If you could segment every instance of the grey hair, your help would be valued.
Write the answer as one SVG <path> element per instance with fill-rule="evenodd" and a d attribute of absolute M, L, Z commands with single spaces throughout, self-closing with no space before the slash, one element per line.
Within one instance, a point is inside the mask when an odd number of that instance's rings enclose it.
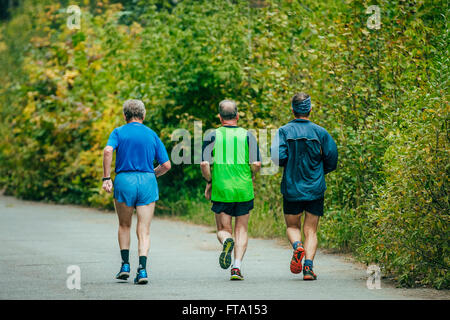
<path fill-rule="evenodd" d="M 219 103 L 219 113 L 223 120 L 231 120 L 236 118 L 238 113 L 236 102 L 232 100 L 224 100 Z"/>
<path fill-rule="evenodd" d="M 144 104 L 141 100 L 133 99 L 129 99 L 124 102 L 123 107 L 123 112 L 125 116 L 127 121 L 129 121 L 134 118 L 135 119 L 139 119 L 143 120 L 145 116 L 146 112 Z"/>

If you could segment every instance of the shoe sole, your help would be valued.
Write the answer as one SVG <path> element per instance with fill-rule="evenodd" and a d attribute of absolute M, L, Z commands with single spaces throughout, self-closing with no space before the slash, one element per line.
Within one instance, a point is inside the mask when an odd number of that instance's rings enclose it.
<path fill-rule="evenodd" d="M 305 276 L 304 275 L 303 280 L 311 281 L 312 280 L 317 280 L 317 277 L 315 277 L 310 275 L 306 275 L 308 276 Z"/>
<path fill-rule="evenodd" d="M 116 279 L 121 280 L 127 280 L 129 278 L 130 274 L 131 273 L 125 272 L 123 272 L 119 274 L 116 278 Z"/>
<path fill-rule="evenodd" d="M 231 240 L 226 240 L 223 246 L 223 250 L 219 258 L 219 263 L 221 267 L 221 268 L 226 269 L 230 267 L 231 263 L 231 254 L 234 247 L 234 242 L 231 238 Z"/>
<path fill-rule="evenodd" d="M 295 274 L 299 274 L 302 270 L 302 260 L 303 260 L 305 253 L 305 251 L 302 247 L 302 250 L 298 250 L 301 252 L 301 255 L 298 263 L 293 260 L 293 257 L 291 260 L 290 267 L 290 271 Z M 293 253 L 296 254 L 297 254 L 297 250 Z"/>
<path fill-rule="evenodd" d="M 148 278 L 142 278 L 140 279 L 136 282 L 134 283 L 138 285 L 143 285 L 148 283 Z"/>
<path fill-rule="evenodd" d="M 242 277 L 236 276 L 232 276 L 231 275 L 230 280 L 236 281 L 236 280 L 240 281 L 238 280 L 244 280 L 244 278 Z"/>

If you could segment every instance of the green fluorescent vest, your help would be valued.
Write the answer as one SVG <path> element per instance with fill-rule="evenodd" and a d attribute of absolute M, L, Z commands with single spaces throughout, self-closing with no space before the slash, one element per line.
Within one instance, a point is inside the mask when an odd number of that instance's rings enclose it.
<path fill-rule="evenodd" d="M 254 197 L 251 168 L 249 164 L 249 149 L 247 141 L 247 130 L 240 128 L 219 127 L 216 131 L 216 135 L 213 152 L 214 161 L 212 175 L 212 191 L 211 200 L 222 202 L 243 202 L 252 200 Z"/>

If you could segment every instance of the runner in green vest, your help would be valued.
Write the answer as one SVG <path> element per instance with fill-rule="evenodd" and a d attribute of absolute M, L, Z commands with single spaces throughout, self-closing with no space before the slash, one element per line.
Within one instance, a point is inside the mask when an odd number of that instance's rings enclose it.
<path fill-rule="evenodd" d="M 207 183 L 205 193 L 205 197 L 213 202 L 212 210 L 215 214 L 218 239 L 223 246 L 219 259 L 220 266 L 226 270 L 231 264 L 231 255 L 234 247 L 234 260 L 231 272 L 231 280 L 243 280 L 241 269 L 241 263 L 247 247 L 248 239 L 247 233 L 249 213 L 253 208 L 253 201 L 254 197 L 253 182 L 255 174 L 260 170 L 261 166 L 260 156 L 256 139 L 250 132 L 237 126 L 239 116 L 236 103 L 230 100 L 223 100 L 219 105 L 219 115 L 222 126 L 206 136 L 203 143 L 201 168 L 202 174 Z M 232 217 L 235 217 L 234 240 L 232 234 Z"/>

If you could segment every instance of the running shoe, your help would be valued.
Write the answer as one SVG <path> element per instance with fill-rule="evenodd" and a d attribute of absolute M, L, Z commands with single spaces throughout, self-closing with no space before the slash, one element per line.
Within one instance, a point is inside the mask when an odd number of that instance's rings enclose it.
<path fill-rule="evenodd" d="M 229 238 L 227 239 L 226 239 L 223 245 L 223 250 L 219 258 L 219 263 L 221 267 L 221 268 L 226 269 L 230 267 L 231 263 L 231 254 L 234 247 L 234 243 L 233 239 Z"/>
<path fill-rule="evenodd" d="M 313 272 L 312 267 L 308 266 L 304 266 L 303 271 L 303 280 L 315 280 L 317 279 L 317 275 Z"/>
<path fill-rule="evenodd" d="M 298 246 L 296 250 L 294 250 L 290 265 L 290 269 L 292 273 L 297 274 L 301 272 L 302 270 L 302 261 L 304 257 L 305 253 L 304 249 L 301 245 L 299 246 Z"/>
<path fill-rule="evenodd" d="M 231 271 L 231 275 L 230 280 L 244 280 L 244 278 L 239 268 L 232 268 Z"/>
<path fill-rule="evenodd" d="M 130 264 L 126 263 L 123 263 L 119 272 L 116 276 L 116 279 L 121 280 L 127 280 L 130 275 Z"/>
<path fill-rule="evenodd" d="M 135 280 L 134 278 L 134 283 L 137 284 L 147 284 L 148 282 L 148 278 L 147 273 L 145 269 L 138 269 L 136 276 Z"/>

